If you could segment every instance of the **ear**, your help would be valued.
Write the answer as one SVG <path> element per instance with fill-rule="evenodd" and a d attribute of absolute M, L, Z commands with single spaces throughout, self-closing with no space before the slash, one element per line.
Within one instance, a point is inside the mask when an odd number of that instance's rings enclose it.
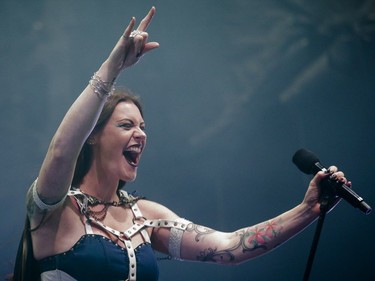
<path fill-rule="evenodd" d="M 86 143 L 89 145 L 94 145 L 96 142 L 95 136 L 93 135 L 91 135 L 87 138 Z"/>

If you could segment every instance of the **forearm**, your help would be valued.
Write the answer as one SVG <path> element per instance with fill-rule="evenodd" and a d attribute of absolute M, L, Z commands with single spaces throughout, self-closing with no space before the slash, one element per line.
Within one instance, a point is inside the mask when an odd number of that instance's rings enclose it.
<path fill-rule="evenodd" d="M 191 251 L 192 247 L 182 247 L 189 250 L 183 253 L 185 259 L 207 262 L 212 262 L 224 264 L 238 264 L 271 251 L 297 234 L 313 222 L 317 218 L 317 214 L 312 211 L 308 206 L 302 204 L 272 219 L 253 226 L 240 229 L 232 233 L 224 233 L 200 226 L 192 225 L 187 229 L 186 238 L 187 243 L 196 244 L 197 251 Z"/>
<path fill-rule="evenodd" d="M 57 155 L 71 155 L 72 157 L 77 156 L 84 142 L 92 131 L 100 114 L 106 99 L 104 96 L 100 97 L 94 92 L 93 86 L 88 83 L 86 87 L 69 109 L 56 132 L 53 139 L 53 147 Z M 113 74 L 109 74 L 108 67 L 104 63 L 99 69 L 97 73 L 100 78 L 104 81 L 114 81 L 115 77 Z"/>
<path fill-rule="evenodd" d="M 302 204 L 272 219 L 253 226 L 236 231 L 232 238 L 228 242 L 229 247 L 238 248 L 234 251 L 235 263 L 240 263 L 269 252 L 284 243 L 304 229 L 314 221 L 318 216 L 307 206 Z"/>

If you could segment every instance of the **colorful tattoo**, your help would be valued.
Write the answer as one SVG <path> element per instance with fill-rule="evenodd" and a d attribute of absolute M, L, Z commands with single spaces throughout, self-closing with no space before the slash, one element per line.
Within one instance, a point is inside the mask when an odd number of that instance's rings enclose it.
<path fill-rule="evenodd" d="M 197 260 L 201 261 L 220 262 L 231 262 L 235 260 L 235 255 L 233 251 L 240 250 L 244 253 L 249 251 L 253 251 L 259 249 L 267 250 L 268 248 L 267 243 L 280 234 L 282 229 L 282 223 L 280 219 L 276 220 L 271 220 L 253 227 L 237 231 L 234 235 L 238 238 L 238 242 L 232 247 L 227 249 L 219 250 L 216 248 L 208 248 L 200 252 L 199 256 L 197 256 Z M 187 231 L 194 232 L 196 233 L 195 241 L 199 242 L 202 237 L 214 233 L 215 231 L 211 229 L 191 224 L 187 229 Z"/>
<path fill-rule="evenodd" d="M 248 229 L 244 233 L 239 235 L 242 236 L 242 242 L 243 252 L 249 251 L 253 251 L 260 248 L 267 250 L 267 244 L 272 238 L 276 237 L 280 233 L 282 228 L 281 224 L 281 220 L 277 221 L 272 220 Z"/>

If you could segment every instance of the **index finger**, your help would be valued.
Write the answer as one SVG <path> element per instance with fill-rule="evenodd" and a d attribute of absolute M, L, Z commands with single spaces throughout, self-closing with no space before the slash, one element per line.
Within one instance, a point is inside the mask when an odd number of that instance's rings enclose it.
<path fill-rule="evenodd" d="M 154 6 L 153 6 L 145 17 L 143 18 L 138 27 L 137 30 L 142 31 L 146 31 L 154 15 L 156 10 Z"/>

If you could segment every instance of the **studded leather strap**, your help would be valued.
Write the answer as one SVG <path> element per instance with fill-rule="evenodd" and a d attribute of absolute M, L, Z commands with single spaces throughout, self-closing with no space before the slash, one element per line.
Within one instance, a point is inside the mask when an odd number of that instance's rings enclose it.
<path fill-rule="evenodd" d="M 159 219 L 155 220 L 148 220 L 144 218 L 135 201 L 130 207 L 134 215 L 133 226 L 124 231 L 115 230 L 92 217 L 87 215 L 86 211 L 87 209 L 87 199 L 82 201 L 76 199 L 77 202 L 82 214 L 88 217 L 86 224 L 93 223 L 104 230 L 114 235 L 125 244 L 127 250 L 129 261 L 129 275 L 127 280 L 132 281 L 136 281 L 136 276 L 137 266 L 135 252 L 131 240 L 132 237 L 138 233 L 141 233 L 145 241 L 150 243 L 150 238 L 147 231 L 147 227 L 160 228 L 171 228 L 171 239 L 169 243 L 170 250 L 170 254 L 176 258 L 180 258 L 180 246 L 183 233 L 190 222 L 182 218 L 175 220 L 163 220 Z M 77 190 L 71 190 L 68 194 L 69 196 L 80 195 L 84 195 L 83 193 Z M 121 190 L 121 191 L 127 198 L 129 195 L 125 191 Z M 86 231 L 91 228 L 86 227 Z"/>

